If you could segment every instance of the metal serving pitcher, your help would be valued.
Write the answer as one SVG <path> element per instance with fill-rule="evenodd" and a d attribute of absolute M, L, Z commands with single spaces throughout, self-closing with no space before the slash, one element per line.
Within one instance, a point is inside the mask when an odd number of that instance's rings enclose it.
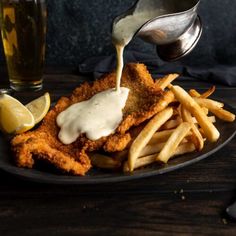
<path fill-rule="evenodd" d="M 142 25 L 138 30 L 134 36 L 137 36 L 148 42 L 153 43 L 157 45 L 157 52 L 159 56 L 163 59 L 167 61 L 171 61 L 176 60 L 190 53 L 200 39 L 202 31 L 202 24 L 197 12 L 200 0 L 139 0 L 133 7 L 123 14 L 119 16 L 114 20 L 113 25 L 117 24 L 120 20 L 128 16 L 130 16 L 136 13 L 141 13 L 145 11 L 150 11 L 153 9 L 160 9 L 161 13 L 162 14 L 149 20 Z"/>

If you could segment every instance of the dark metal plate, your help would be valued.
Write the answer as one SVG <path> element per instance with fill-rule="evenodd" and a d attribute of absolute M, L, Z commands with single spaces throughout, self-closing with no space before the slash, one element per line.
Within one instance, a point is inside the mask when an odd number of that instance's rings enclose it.
<path fill-rule="evenodd" d="M 210 156 L 222 148 L 228 143 L 230 142 L 236 133 L 236 122 L 232 123 L 229 123 L 221 121 L 217 121 L 216 125 L 219 130 L 221 134 L 220 139 L 215 143 L 207 143 L 202 151 L 183 155 L 170 161 L 167 165 L 161 165 L 155 164 L 136 171 L 131 174 L 125 174 L 121 172 L 108 172 L 101 170 L 93 169 L 88 172 L 86 176 L 83 177 L 66 175 L 61 174 L 46 168 L 47 169 L 28 169 L 20 168 L 16 167 L 13 163 L 13 157 L 10 151 L 10 146 L 8 141 L 0 134 L 0 169 L 20 178 L 36 182 L 44 183 L 63 184 L 96 184 L 118 182 L 125 181 L 154 176 L 162 174 L 176 170 L 197 162 Z M 229 106 L 225 106 L 227 110 L 228 110 L 236 114 L 236 109 Z"/>

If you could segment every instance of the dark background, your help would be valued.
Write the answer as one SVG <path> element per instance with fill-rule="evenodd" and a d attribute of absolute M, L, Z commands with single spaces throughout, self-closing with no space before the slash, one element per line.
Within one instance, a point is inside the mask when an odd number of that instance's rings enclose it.
<path fill-rule="evenodd" d="M 85 59 L 93 56 L 104 55 L 109 55 L 114 53 L 110 33 L 112 20 L 122 12 L 130 7 L 136 0 L 52 0 L 48 0 L 48 24 L 47 47 L 47 65 L 64 66 L 76 66 Z M 187 65 L 209 65 L 217 63 L 224 64 L 236 64 L 236 21 L 235 16 L 236 0 L 202 0 L 200 7 L 199 12 L 204 24 L 204 31 L 200 42 L 194 51 L 191 55 L 181 60 Z M 155 47 L 145 43 L 139 39 L 135 39 L 128 48 L 148 53 L 155 54 Z M 3 54 L 1 49 L 0 63 L 4 62 Z"/>

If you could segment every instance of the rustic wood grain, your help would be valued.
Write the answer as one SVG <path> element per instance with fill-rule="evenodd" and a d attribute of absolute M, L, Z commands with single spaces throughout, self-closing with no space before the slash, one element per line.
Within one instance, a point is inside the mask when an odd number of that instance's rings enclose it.
<path fill-rule="evenodd" d="M 134 235 L 236 235 L 236 224 L 225 216 L 225 208 L 236 199 L 236 138 L 226 147 L 209 158 L 191 166 L 160 176 L 122 183 L 86 186 L 63 186 L 39 184 L 22 181 L 0 170 L 0 235 Z M 52 101 L 56 101 L 60 96 L 69 94 L 84 78 L 71 74 L 56 73 L 52 70 L 45 76 L 44 87 L 43 91 L 27 93 L 14 93 L 15 96 L 25 103 L 47 91 L 52 94 Z M 236 88 L 230 88 L 219 85 L 215 96 L 236 107 Z M 201 91 L 207 88 L 211 85 L 191 79 L 177 82 L 186 88 L 196 87 Z M 7 81 L 3 79 L 0 83 L 1 87 L 7 86 Z"/>

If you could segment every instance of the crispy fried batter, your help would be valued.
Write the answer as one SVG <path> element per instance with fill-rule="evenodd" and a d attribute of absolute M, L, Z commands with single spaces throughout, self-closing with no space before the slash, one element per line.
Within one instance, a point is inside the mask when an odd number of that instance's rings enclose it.
<path fill-rule="evenodd" d="M 164 109 L 174 98 L 172 92 L 163 92 L 155 83 L 143 64 L 128 64 L 124 70 L 122 78 L 122 86 L 130 88 L 130 94 L 123 112 L 123 120 L 117 129 L 115 134 L 100 139 L 96 141 L 88 140 L 83 133 L 73 144 L 67 145 L 62 144 L 57 138 L 59 131 L 56 121 L 57 115 L 71 105 L 75 103 L 90 99 L 95 94 L 104 90 L 115 87 L 115 73 L 109 74 L 91 84 L 85 83 L 76 89 L 70 98 L 63 97 L 58 101 L 56 105 L 46 116 L 39 128 L 30 132 L 16 136 L 12 141 L 12 148 L 16 158 L 16 164 L 20 167 L 25 167 L 32 168 L 34 164 L 34 159 L 40 159 L 47 160 L 58 168 L 65 172 L 71 173 L 75 175 L 83 175 L 91 168 L 90 160 L 87 153 L 96 150 L 103 149 L 108 152 L 112 152 L 124 150 L 130 142 L 131 138 L 129 131 L 131 127 L 136 126 L 149 119 L 157 113 Z"/>

